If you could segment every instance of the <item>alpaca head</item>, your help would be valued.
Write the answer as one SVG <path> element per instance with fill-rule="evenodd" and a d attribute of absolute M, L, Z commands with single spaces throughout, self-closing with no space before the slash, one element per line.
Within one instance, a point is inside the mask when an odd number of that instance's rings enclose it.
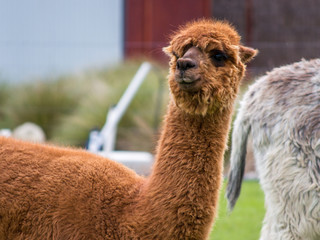
<path fill-rule="evenodd" d="M 245 64 L 251 60 L 257 53 L 257 50 L 240 45 L 240 37 L 234 28 L 229 24 L 223 21 L 203 20 L 199 20 L 187 24 L 179 29 L 173 36 L 168 47 L 163 49 L 171 58 L 170 63 L 169 86 L 175 102 L 177 106 L 186 112 L 192 114 L 199 114 L 203 115 L 232 106 L 233 101 L 236 96 L 240 81 L 245 73 Z"/>

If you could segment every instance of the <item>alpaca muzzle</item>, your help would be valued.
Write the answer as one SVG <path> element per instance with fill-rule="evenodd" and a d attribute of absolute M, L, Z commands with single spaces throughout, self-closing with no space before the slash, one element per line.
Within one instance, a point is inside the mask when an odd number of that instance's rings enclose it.
<path fill-rule="evenodd" d="M 197 65 L 195 61 L 193 59 L 189 58 L 181 58 L 177 60 L 177 70 L 178 70 L 182 73 L 188 70 L 196 67 Z"/>
<path fill-rule="evenodd" d="M 199 48 L 193 46 L 193 47 L 189 48 L 182 57 L 177 60 L 176 67 L 175 79 L 178 84 L 180 89 L 182 90 L 189 91 L 193 91 L 191 92 L 198 91 L 200 88 L 200 82 L 201 76 L 199 70 L 199 66 L 200 60 L 203 54 Z"/>
<path fill-rule="evenodd" d="M 191 92 L 195 92 L 199 90 L 201 87 L 201 77 L 196 73 L 190 73 L 180 72 L 176 72 L 175 79 L 176 83 L 177 82 L 180 89 L 183 90 Z"/>

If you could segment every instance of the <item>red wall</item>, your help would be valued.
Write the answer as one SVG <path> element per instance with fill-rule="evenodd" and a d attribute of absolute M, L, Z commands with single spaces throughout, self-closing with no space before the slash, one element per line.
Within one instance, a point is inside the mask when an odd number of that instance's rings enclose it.
<path fill-rule="evenodd" d="M 167 45 L 170 34 L 180 25 L 190 20 L 205 17 L 211 17 L 211 0 L 130 0 L 125 0 L 125 39 L 124 43 L 125 57 L 129 58 L 142 56 L 146 57 L 150 57 L 161 61 L 165 59 L 165 56 L 162 52 L 162 48 Z"/>

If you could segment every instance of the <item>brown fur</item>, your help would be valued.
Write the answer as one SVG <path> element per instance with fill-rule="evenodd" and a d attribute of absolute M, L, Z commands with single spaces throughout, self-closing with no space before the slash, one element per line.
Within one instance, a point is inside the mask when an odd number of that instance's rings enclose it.
<path fill-rule="evenodd" d="M 219 192 L 222 176 L 222 163 L 233 105 L 238 89 L 239 83 L 244 74 L 245 64 L 256 54 L 255 50 L 239 45 L 240 37 L 228 23 L 209 20 L 200 20 L 186 25 L 173 36 L 170 46 L 165 51 L 171 56 L 169 82 L 172 97 L 157 150 L 155 166 L 150 177 L 145 179 L 119 164 L 80 150 L 65 149 L 42 145 L 38 145 L 0 137 L 0 239 L 207 239 L 217 210 Z M 209 56 L 213 49 L 222 50 L 229 58 L 218 65 Z M 196 67 L 183 71 L 177 70 L 177 62 L 186 59 L 196 62 Z M 192 83 L 183 85 L 185 80 Z M 188 51 L 187 46 L 193 50 Z"/>

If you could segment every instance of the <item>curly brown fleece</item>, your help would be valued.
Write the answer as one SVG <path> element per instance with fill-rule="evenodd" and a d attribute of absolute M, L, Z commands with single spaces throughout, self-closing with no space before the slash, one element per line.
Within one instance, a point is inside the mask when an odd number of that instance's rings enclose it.
<path fill-rule="evenodd" d="M 210 20 L 200 20 L 188 24 L 180 29 L 173 37 L 169 47 L 164 50 L 171 56 L 169 82 L 172 97 L 164 123 L 163 129 L 156 153 L 156 161 L 151 176 L 145 179 L 123 166 L 110 160 L 83 151 L 29 143 L 0 137 L 0 239 L 149 239 L 207 239 L 217 210 L 218 198 L 222 176 L 223 157 L 233 105 L 240 81 L 244 74 L 245 64 L 256 54 L 255 50 L 241 46 L 239 42 L 240 38 L 235 30 L 228 23 Z M 182 66 L 193 66 L 189 70 L 177 66 L 177 62 Z"/>

